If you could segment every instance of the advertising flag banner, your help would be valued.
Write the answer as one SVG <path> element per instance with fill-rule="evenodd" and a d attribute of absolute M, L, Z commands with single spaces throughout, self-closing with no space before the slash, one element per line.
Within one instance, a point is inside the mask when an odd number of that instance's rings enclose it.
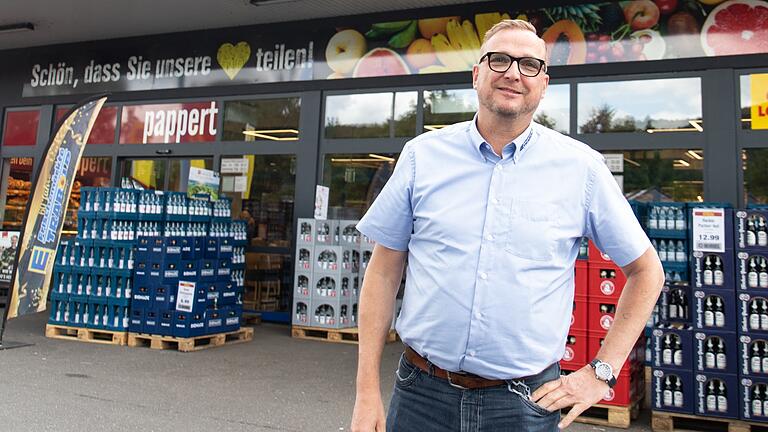
<path fill-rule="evenodd" d="M 49 279 L 52 273 L 55 256 L 76 171 L 86 143 L 97 116 L 106 100 L 104 96 L 91 98 L 80 104 L 64 117 L 48 146 L 36 180 L 23 227 L 17 264 L 12 280 L 11 295 L 6 312 L 6 319 L 45 310 Z"/>

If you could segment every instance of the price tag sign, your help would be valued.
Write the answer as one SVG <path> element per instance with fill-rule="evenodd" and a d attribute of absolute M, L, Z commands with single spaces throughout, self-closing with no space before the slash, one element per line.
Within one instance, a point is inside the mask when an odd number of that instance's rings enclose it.
<path fill-rule="evenodd" d="M 184 312 L 189 312 L 191 313 L 193 309 L 194 299 L 196 288 L 196 282 L 179 281 L 178 288 L 176 303 L 176 310 Z"/>
<path fill-rule="evenodd" d="M 693 216 L 693 251 L 725 253 L 725 211 L 721 208 L 695 208 L 692 210 Z"/>

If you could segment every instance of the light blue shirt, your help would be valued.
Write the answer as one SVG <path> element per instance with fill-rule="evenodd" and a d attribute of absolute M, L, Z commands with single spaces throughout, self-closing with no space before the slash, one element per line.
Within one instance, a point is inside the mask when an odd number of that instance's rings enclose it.
<path fill-rule="evenodd" d="M 490 379 L 510 379 L 536 374 L 562 358 L 570 322 L 574 292 L 574 265 L 581 237 L 588 236 L 621 267 L 632 262 L 651 245 L 600 154 L 584 144 L 535 123 L 504 148 L 501 159 L 479 133 L 474 120 L 420 135 L 405 145 L 391 178 L 360 222 L 357 229 L 377 243 L 391 249 L 409 252 L 405 292 L 396 328 L 403 341 L 443 370 L 470 372 Z"/>

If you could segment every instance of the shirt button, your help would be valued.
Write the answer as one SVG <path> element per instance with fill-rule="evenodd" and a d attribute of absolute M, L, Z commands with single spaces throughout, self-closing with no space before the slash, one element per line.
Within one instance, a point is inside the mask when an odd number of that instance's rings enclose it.
<path fill-rule="evenodd" d="M 487 234 L 485 237 L 486 240 L 491 241 L 494 239 L 494 236 L 490 234 Z"/>
<path fill-rule="evenodd" d="M 476 320 L 477 319 L 481 319 L 482 315 L 480 312 L 475 312 L 474 316 Z"/>
<path fill-rule="evenodd" d="M 499 199 L 497 198 L 493 198 L 492 201 L 493 204 L 499 204 Z"/>
<path fill-rule="evenodd" d="M 487 279 L 487 274 L 485 272 L 481 272 L 479 275 L 480 278 L 484 280 Z"/>
<path fill-rule="evenodd" d="M 495 167 L 496 170 L 499 171 L 502 169 L 501 165 L 497 164 Z"/>
<path fill-rule="evenodd" d="M 468 352 L 469 356 L 470 356 L 474 357 L 476 354 L 475 350 L 471 350 Z"/>

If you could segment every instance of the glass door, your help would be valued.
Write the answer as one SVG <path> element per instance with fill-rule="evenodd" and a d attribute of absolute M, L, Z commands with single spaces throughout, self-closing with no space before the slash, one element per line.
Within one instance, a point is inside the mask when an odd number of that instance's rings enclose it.
<path fill-rule="evenodd" d="M 134 158 L 121 160 L 118 184 L 120 184 L 120 179 L 128 178 L 135 184 L 147 189 L 186 192 L 189 178 L 189 172 L 191 167 L 213 170 L 213 157 L 202 157 L 200 158 Z"/>
<path fill-rule="evenodd" d="M 222 165 L 237 166 L 235 170 L 222 170 L 220 194 L 232 199 L 232 215 L 234 220 L 243 220 L 247 222 L 248 243 L 246 262 L 245 287 L 243 301 L 245 309 L 266 312 L 290 312 L 293 283 L 293 268 L 291 243 L 294 236 L 293 231 L 296 172 L 296 155 L 278 155 L 222 156 Z"/>

